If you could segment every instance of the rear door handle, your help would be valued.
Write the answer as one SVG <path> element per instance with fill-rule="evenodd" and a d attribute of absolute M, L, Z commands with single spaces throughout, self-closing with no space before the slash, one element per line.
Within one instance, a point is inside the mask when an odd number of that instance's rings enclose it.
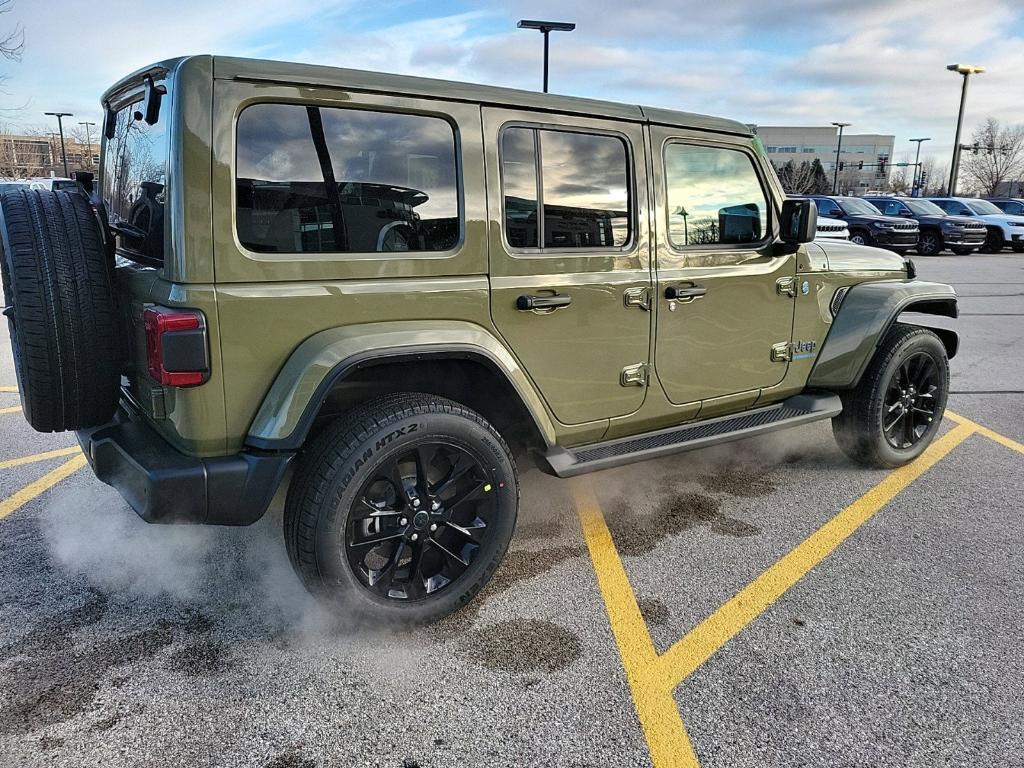
<path fill-rule="evenodd" d="M 705 287 L 697 285 L 691 286 L 668 286 L 665 290 L 665 297 L 670 300 L 689 301 L 702 298 L 707 292 Z"/>
<path fill-rule="evenodd" d="M 516 305 L 517 310 L 522 311 L 549 310 L 555 310 L 569 306 L 571 303 L 571 296 L 567 295 L 556 294 L 554 295 L 536 296 L 532 295 L 522 295 L 517 298 Z"/>

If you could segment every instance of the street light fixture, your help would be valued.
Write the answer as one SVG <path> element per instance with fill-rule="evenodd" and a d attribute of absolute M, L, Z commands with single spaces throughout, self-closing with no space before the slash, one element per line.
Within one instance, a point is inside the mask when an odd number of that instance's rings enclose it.
<path fill-rule="evenodd" d="M 911 139 L 908 141 L 917 143 L 917 147 L 914 168 L 914 177 L 912 185 L 912 196 L 916 197 L 920 196 L 921 191 L 919 188 L 920 164 L 920 157 L 921 143 L 932 139 L 928 137 L 926 138 L 917 138 Z"/>
<path fill-rule="evenodd" d="M 544 38 L 543 88 L 544 93 L 548 93 L 549 49 L 549 33 L 552 31 L 572 32 L 576 27 L 575 23 L 549 21 L 529 20 L 523 19 L 518 22 L 517 28 L 524 29 L 535 29 L 541 32 Z"/>
<path fill-rule="evenodd" d="M 73 113 L 56 112 L 45 112 L 44 115 L 57 117 L 59 129 L 62 157 L 65 177 L 69 176 L 65 145 L 62 122 L 62 117 L 69 117 L 73 116 Z"/>
<path fill-rule="evenodd" d="M 954 196 L 956 192 L 961 150 L 960 143 L 966 96 L 969 77 L 973 74 L 979 74 L 985 72 L 985 66 L 965 64 L 952 64 L 947 66 L 947 70 L 958 73 L 963 77 L 960 103 L 952 159 L 948 192 L 949 196 Z"/>
<path fill-rule="evenodd" d="M 82 121 L 77 124 L 84 126 L 85 128 L 87 139 L 87 148 L 89 160 L 89 166 L 92 167 L 93 163 L 93 156 L 91 142 L 90 126 L 95 127 L 96 122 Z"/>
<path fill-rule="evenodd" d="M 832 122 L 831 125 L 838 127 L 839 131 L 838 136 L 834 174 L 832 193 L 833 195 L 837 194 L 837 188 L 841 146 L 843 133 L 843 129 L 851 125 L 850 123 L 836 122 Z"/>

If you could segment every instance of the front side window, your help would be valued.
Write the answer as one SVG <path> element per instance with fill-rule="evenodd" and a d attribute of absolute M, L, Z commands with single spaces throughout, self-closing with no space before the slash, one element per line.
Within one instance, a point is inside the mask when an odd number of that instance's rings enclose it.
<path fill-rule="evenodd" d="M 973 200 L 966 203 L 973 211 L 979 215 L 999 215 L 1003 213 L 1000 209 L 990 202 L 985 200 Z"/>
<path fill-rule="evenodd" d="M 352 252 L 356 253 L 448 251 L 458 243 L 460 229 L 455 136 L 451 124 L 438 117 L 363 110 L 280 104 L 259 104 L 246 108 L 239 117 L 237 132 L 237 229 L 240 242 L 250 250 L 268 253 Z"/>
<path fill-rule="evenodd" d="M 762 241 L 768 235 L 767 200 L 751 159 L 742 151 L 718 147 L 671 143 L 665 149 L 665 171 L 669 222 L 668 233 L 670 243 L 677 247 L 729 244 L 750 244 Z"/>
<path fill-rule="evenodd" d="M 849 197 L 842 198 L 839 204 L 842 210 L 849 215 L 863 215 L 876 216 L 880 214 L 880 210 L 870 203 L 865 200 L 858 198 Z"/>
<path fill-rule="evenodd" d="M 630 216 L 628 156 L 624 140 L 615 136 L 523 127 L 510 127 L 502 132 L 501 155 L 506 237 L 509 245 L 516 248 L 593 249 L 625 246 L 630 237 Z"/>
<path fill-rule="evenodd" d="M 823 198 L 814 198 L 816 205 L 819 214 L 831 216 L 832 215 L 840 212 L 838 206 L 831 200 Z"/>

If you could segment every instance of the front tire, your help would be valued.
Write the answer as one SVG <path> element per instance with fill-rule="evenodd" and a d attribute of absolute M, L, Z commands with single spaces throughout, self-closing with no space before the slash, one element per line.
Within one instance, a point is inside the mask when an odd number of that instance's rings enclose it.
<path fill-rule="evenodd" d="M 918 244 L 916 248 L 917 252 L 923 256 L 935 256 L 942 252 L 944 246 L 941 235 L 933 231 L 924 231 L 920 233 Z"/>
<path fill-rule="evenodd" d="M 1005 244 L 1002 231 L 997 228 L 989 228 L 985 242 L 981 250 L 986 253 L 998 254 L 1002 251 Z"/>
<path fill-rule="evenodd" d="M 873 245 L 873 241 L 870 235 L 865 230 L 855 230 L 851 232 L 850 238 L 850 242 L 860 245 L 868 246 Z"/>
<path fill-rule="evenodd" d="M 865 466 L 885 468 L 899 467 L 918 457 L 934 439 L 943 415 L 949 388 L 949 370 L 947 354 L 942 342 L 930 329 L 896 323 L 888 332 L 856 388 L 841 394 L 844 411 L 832 421 L 836 442 L 847 456 Z"/>
<path fill-rule="evenodd" d="M 469 602 L 488 582 L 506 552 L 514 528 L 519 498 L 518 479 L 514 461 L 504 440 L 484 418 L 457 402 L 426 394 L 404 393 L 377 398 L 326 428 L 304 452 L 287 498 L 284 523 L 286 544 L 292 564 L 307 588 L 335 609 L 385 623 L 420 624 L 438 620 Z"/>

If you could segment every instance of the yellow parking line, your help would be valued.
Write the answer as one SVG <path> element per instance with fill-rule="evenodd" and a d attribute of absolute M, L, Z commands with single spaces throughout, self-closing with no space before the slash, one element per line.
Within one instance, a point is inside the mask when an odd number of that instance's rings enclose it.
<path fill-rule="evenodd" d="M 17 394 L 18 390 L 17 386 L 2 385 L 4 386 L 0 386 L 0 392 L 13 392 Z"/>
<path fill-rule="evenodd" d="M 3 461 L 0 461 L 0 469 L 4 469 L 54 458 L 79 453 L 81 449 L 77 446 L 58 449 Z"/>
<path fill-rule="evenodd" d="M 893 471 L 869 491 L 830 520 L 682 638 L 663 654 L 658 656 L 595 496 L 584 480 L 575 484 L 576 504 L 610 622 L 654 768 L 691 768 L 699 765 L 673 697 L 673 689 L 695 671 L 736 634 L 745 628 L 899 493 L 976 431 L 973 425 L 961 424 L 934 442 L 915 462 Z"/>
<path fill-rule="evenodd" d="M 1024 454 L 1024 444 L 1016 441 L 979 424 L 956 413 L 947 410 L 944 415 L 962 425 L 970 426 L 973 430 L 1002 445 L 1020 453 Z"/>
<path fill-rule="evenodd" d="M 0 408 L 0 414 L 6 414 L 18 412 L 22 410 L 21 406 L 14 406 L 10 407 Z"/>
<path fill-rule="evenodd" d="M 83 454 L 70 459 L 12 495 L 0 502 L 0 521 L 4 518 L 75 472 L 86 464 L 86 460 Z"/>

